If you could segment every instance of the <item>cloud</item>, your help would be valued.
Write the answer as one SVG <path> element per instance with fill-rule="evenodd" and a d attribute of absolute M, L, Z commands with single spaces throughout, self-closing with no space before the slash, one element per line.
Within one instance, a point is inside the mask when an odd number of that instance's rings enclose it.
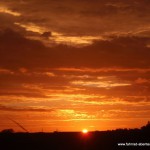
<path fill-rule="evenodd" d="M 7 69 L 0 68 L 0 74 L 13 74 L 15 73 Z"/>
<path fill-rule="evenodd" d="M 71 67 L 78 68 L 133 68 L 148 69 L 150 65 L 149 57 L 150 53 L 149 48 L 146 47 L 146 44 L 149 38 L 126 37 L 115 38 L 110 41 L 100 41 L 88 46 L 84 47 L 78 48 L 62 45 L 55 46 L 49 48 L 45 46 L 40 42 L 35 40 L 30 40 L 25 38 L 20 34 L 11 30 L 5 30 L 3 33 L 2 31 L 0 36 L 1 42 L 1 57 L 0 55 L 1 68 L 8 69 L 23 68 L 23 67 L 28 69 L 32 68 L 73 68 Z"/>
<path fill-rule="evenodd" d="M 60 36 L 53 36 L 53 42 L 58 44 L 62 42 L 66 44 L 76 45 L 81 44 L 81 45 L 92 44 L 94 39 L 108 39 L 113 36 L 135 36 L 139 37 L 144 36 L 149 36 L 150 31 L 149 24 L 150 26 L 149 17 L 149 12 L 150 14 L 149 7 L 150 3 L 146 0 L 141 1 L 137 0 L 123 1 L 118 0 L 114 1 L 107 0 L 107 1 L 100 0 L 90 1 L 77 1 L 73 0 L 53 1 L 46 1 L 44 2 L 40 0 L 36 1 L 34 0 L 28 1 L 21 1 L 19 2 L 15 0 L 11 2 L 6 1 L 2 0 L 1 3 L 3 7 L 5 6 L 11 12 L 22 14 L 17 21 L 14 22 L 22 28 L 32 31 L 27 36 L 33 39 L 37 38 L 41 41 L 46 42 L 42 39 L 40 39 L 37 34 L 33 36 L 33 32 L 37 32 L 42 34 L 41 31 L 44 32 L 58 33 Z M 50 41 L 45 41 L 50 43 Z"/>
<path fill-rule="evenodd" d="M 8 29 L 0 33 L 0 65 L 1 70 L 0 72 L 1 80 L 1 85 L 4 89 L 0 94 L 7 95 L 21 95 L 29 97 L 35 96 L 36 97 L 46 97 L 48 90 L 53 90 L 60 92 L 76 92 L 80 92 L 85 94 L 90 93 L 98 93 L 100 92 L 104 95 L 113 95 L 118 96 L 123 95 L 135 95 L 139 93 L 142 95 L 148 95 L 149 83 L 144 82 L 138 79 L 142 78 L 149 81 L 149 71 L 150 62 L 149 57 L 150 53 L 149 49 L 145 46 L 149 38 L 147 37 L 142 38 L 140 37 L 116 37 L 109 41 L 98 41 L 89 46 L 83 47 L 74 47 L 62 45 L 56 45 L 52 47 L 47 47 L 40 42 L 40 41 L 28 39 L 21 34 L 10 29 Z M 111 76 L 114 76 L 118 79 L 110 83 L 105 80 Z M 71 84 L 77 81 L 82 81 L 85 86 L 81 87 L 77 87 L 77 84 Z M 115 87 L 114 91 L 110 89 L 108 90 L 104 89 L 109 85 Z M 106 78 L 99 81 L 101 77 L 106 77 Z M 24 85 L 29 85 L 30 88 L 25 87 Z M 143 82 L 143 84 L 136 84 L 140 82 Z M 34 87 L 40 87 L 38 89 Z M 100 88 L 99 90 L 96 88 Z"/>
<path fill-rule="evenodd" d="M 9 107 L 1 105 L 0 106 L 0 111 L 14 111 L 12 112 L 17 111 L 18 112 L 19 111 L 23 111 L 24 112 L 28 111 L 33 112 L 48 112 L 55 111 L 52 109 L 48 109 L 38 107 L 40 108 L 36 107 L 38 108 L 34 107 L 36 108 L 32 107 L 34 108 L 31 107 L 27 108 L 22 108 L 18 107 L 20 108 Z"/>
<path fill-rule="evenodd" d="M 150 81 L 146 79 L 142 78 L 138 78 L 135 82 L 135 83 L 140 84 L 149 83 Z"/>
<path fill-rule="evenodd" d="M 92 87 L 103 88 L 110 89 L 108 88 L 118 87 L 125 86 L 129 86 L 132 84 L 128 83 L 123 83 L 111 80 L 105 80 L 101 81 L 103 80 L 91 81 L 87 81 L 77 80 L 79 81 L 75 81 L 71 82 L 73 85 L 87 87 Z"/>
<path fill-rule="evenodd" d="M 22 15 L 21 14 L 17 12 L 16 12 L 4 7 L 0 7 L 0 13 L 4 13 L 18 17 Z"/>
<path fill-rule="evenodd" d="M 150 22 L 149 18 L 150 8 L 150 4 L 149 0 L 128 0 L 124 1 L 118 0 L 113 1 L 107 0 L 90 0 L 84 1 L 66 0 L 44 1 L 40 0 L 20 1 L 16 0 L 10 1 L 1 0 L 0 5 L 0 18 L 1 22 L 0 27 L 0 84 L 1 88 L 0 93 L 0 111 L 4 114 L 8 114 L 13 113 L 19 116 L 25 116 L 26 113 L 33 112 L 32 120 L 35 120 L 33 116 L 37 113 L 36 119 L 42 120 L 41 112 L 48 116 L 43 119 L 50 117 L 52 121 L 67 120 L 82 120 L 94 119 L 99 121 L 101 119 L 120 119 L 123 115 L 127 118 L 144 118 L 149 117 L 150 95 L 149 91 L 150 89 L 150 51 L 149 47 L 150 39 Z M 50 109 L 58 109 L 55 111 Z"/>

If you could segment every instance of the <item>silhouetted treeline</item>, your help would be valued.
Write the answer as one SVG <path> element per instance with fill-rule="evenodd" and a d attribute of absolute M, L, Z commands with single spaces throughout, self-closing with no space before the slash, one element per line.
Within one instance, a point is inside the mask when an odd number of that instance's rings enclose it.
<path fill-rule="evenodd" d="M 0 134 L 0 150 L 103 150 L 130 149 L 144 149 L 142 150 L 150 149 L 150 122 L 149 122 L 144 126 L 140 128 L 142 129 L 120 129 L 109 131 L 100 131 L 90 132 L 86 134 L 84 134 L 80 132 L 66 132 L 40 133 L 16 133 L 11 129 L 7 129 L 3 130 Z"/>

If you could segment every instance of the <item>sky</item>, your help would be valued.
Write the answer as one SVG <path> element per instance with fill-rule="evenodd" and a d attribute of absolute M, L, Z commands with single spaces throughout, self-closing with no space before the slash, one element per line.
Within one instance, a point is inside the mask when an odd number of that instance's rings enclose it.
<path fill-rule="evenodd" d="M 150 117 L 150 16 L 150 0 L 144 0 L 69 0 L 1 0 L 0 3 L 0 130 L 12 128 L 16 131 L 23 131 L 12 120 L 17 122 L 30 132 L 36 132 L 43 131 L 47 132 L 56 131 L 79 131 L 86 128 L 91 131 L 100 130 L 110 130 L 118 128 L 138 128 L 146 124 Z"/>

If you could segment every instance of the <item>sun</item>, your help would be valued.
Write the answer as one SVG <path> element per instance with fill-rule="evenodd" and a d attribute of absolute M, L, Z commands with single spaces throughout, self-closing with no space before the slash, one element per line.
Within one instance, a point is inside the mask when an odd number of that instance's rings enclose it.
<path fill-rule="evenodd" d="M 84 129 L 83 128 L 82 133 L 87 134 L 88 132 L 88 130 L 86 129 Z"/>

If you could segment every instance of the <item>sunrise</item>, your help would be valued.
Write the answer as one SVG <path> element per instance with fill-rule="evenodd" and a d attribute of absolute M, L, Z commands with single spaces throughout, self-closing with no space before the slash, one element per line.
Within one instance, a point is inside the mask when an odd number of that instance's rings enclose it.
<path fill-rule="evenodd" d="M 146 124 L 150 119 L 150 16 L 150 0 L 85 0 L 81 1 L 75 0 L 14 0 L 1 0 L 0 3 L 0 132 L 10 128 L 15 132 L 27 132 L 31 133 L 40 132 L 77 132 L 86 134 L 90 132 L 123 129 L 139 129 Z"/>

